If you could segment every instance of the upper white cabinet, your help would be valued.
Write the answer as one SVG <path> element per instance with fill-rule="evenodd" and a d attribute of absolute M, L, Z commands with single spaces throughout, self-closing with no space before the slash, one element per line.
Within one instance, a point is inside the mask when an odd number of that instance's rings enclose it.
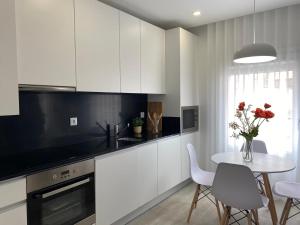
<path fill-rule="evenodd" d="M 193 34 L 183 29 L 180 29 L 180 94 L 180 98 L 181 106 L 189 106 L 198 105 L 198 101 L 196 73 L 196 59 L 197 41 L 197 37 Z"/>
<path fill-rule="evenodd" d="M 0 116 L 7 115 L 14 115 L 19 114 L 18 87 L 17 70 L 16 40 L 15 21 L 15 6 L 14 1 L 10 0 L 0 0 L 0 32 L 1 30 L 0 39 L 0 106 Z"/>
<path fill-rule="evenodd" d="M 198 47 L 197 40 L 197 36 L 181 28 L 174 28 L 166 31 L 166 95 L 160 96 L 149 96 L 150 101 L 162 101 L 164 106 L 164 115 L 172 117 L 180 117 L 181 113 L 181 106 L 190 106 L 199 105 L 198 91 L 197 86 L 197 51 Z"/>
<path fill-rule="evenodd" d="M 139 19 L 123 12 L 120 12 L 120 49 L 121 83 L 121 92 L 126 93 L 141 93 L 141 57 L 140 53 L 141 47 L 141 23 Z"/>
<path fill-rule="evenodd" d="M 181 179 L 181 163 L 180 140 L 180 136 L 176 136 L 176 137 L 169 138 L 158 142 L 158 194 L 161 194 L 165 192 L 180 183 Z"/>
<path fill-rule="evenodd" d="M 77 88 L 78 91 L 104 92 L 120 92 L 120 46 L 119 11 L 96 0 L 75 0 L 75 22 L 76 42 Z"/>
<path fill-rule="evenodd" d="M 41 1 L 33 0 L 15 0 L 16 16 L 17 45 L 18 61 L 18 75 L 20 84 L 40 85 L 67 86 L 76 86 L 75 65 L 74 28 L 74 9 L 73 0 L 45 0 Z"/>
<path fill-rule="evenodd" d="M 142 21 L 141 24 L 141 92 L 144 93 L 162 94 L 165 93 L 165 30 L 164 30 L 146 22 Z"/>

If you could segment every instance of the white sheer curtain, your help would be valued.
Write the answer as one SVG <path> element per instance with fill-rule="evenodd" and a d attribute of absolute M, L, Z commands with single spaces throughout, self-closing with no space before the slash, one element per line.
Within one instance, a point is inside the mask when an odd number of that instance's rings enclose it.
<path fill-rule="evenodd" d="M 213 165 L 210 160 L 211 155 L 217 152 L 233 150 L 240 148 L 240 143 L 232 139 L 228 124 L 233 118 L 235 108 L 239 101 L 243 100 L 254 105 L 262 105 L 266 102 L 270 103 L 276 116 L 271 122 L 263 125 L 257 138 L 266 141 L 269 153 L 293 159 L 298 166 L 300 159 L 298 139 L 298 118 L 300 95 L 299 89 L 300 53 L 300 5 L 296 5 L 256 14 L 256 41 L 271 43 L 278 51 L 278 60 L 270 63 L 240 66 L 232 63 L 233 54 L 237 50 L 253 41 L 253 16 L 251 15 L 215 23 L 190 29 L 199 36 L 199 72 L 200 112 L 200 137 L 202 166 L 212 169 Z M 295 172 L 284 176 L 289 179 L 300 181 L 300 167 Z"/>

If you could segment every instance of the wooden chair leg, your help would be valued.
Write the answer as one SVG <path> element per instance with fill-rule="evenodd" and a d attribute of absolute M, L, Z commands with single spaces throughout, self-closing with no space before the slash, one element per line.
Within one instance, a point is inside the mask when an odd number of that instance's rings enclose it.
<path fill-rule="evenodd" d="M 252 223 L 251 212 L 248 212 L 247 215 L 248 225 L 252 225 Z"/>
<path fill-rule="evenodd" d="M 198 190 L 196 200 L 194 206 L 194 208 L 197 208 L 197 205 L 199 197 L 201 193 L 201 185 L 197 185 Z"/>
<path fill-rule="evenodd" d="M 226 207 L 224 210 L 224 211 L 221 222 L 221 225 L 224 225 L 227 217 L 228 212 Z"/>
<path fill-rule="evenodd" d="M 222 219 L 220 210 L 219 201 L 216 199 L 215 199 L 217 211 L 219 220 L 219 224 L 221 225 L 222 221 Z"/>
<path fill-rule="evenodd" d="M 252 214 L 253 214 L 254 220 L 256 225 L 259 225 L 259 222 L 258 211 L 256 208 L 255 210 L 251 210 Z"/>
<path fill-rule="evenodd" d="M 190 219 L 191 219 L 192 212 L 196 206 L 197 200 L 198 202 L 198 197 L 200 193 L 201 189 L 200 189 L 201 187 L 198 183 L 197 186 L 193 199 L 190 209 L 189 214 L 187 220 L 188 223 L 190 223 Z"/>
<path fill-rule="evenodd" d="M 280 225 L 286 225 L 286 221 L 287 222 L 291 207 L 292 207 L 293 199 L 289 198 L 288 197 L 286 204 L 285 211 L 283 213 L 284 215 L 281 222 L 280 221 Z"/>
<path fill-rule="evenodd" d="M 231 215 L 231 207 L 227 206 L 228 207 L 225 207 L 223 216 L 221 221 L 221 225 L 228 225 L 229 223 L 229 222 Z"/>
<path fill-rule="evenodd" d="M 280 224 L 282 224 L 283 220 L 285 217 L 286 212 L 289 202 L 289 200 L 287 199 L 283 210 L 282 213 L 280 220 Z"/>

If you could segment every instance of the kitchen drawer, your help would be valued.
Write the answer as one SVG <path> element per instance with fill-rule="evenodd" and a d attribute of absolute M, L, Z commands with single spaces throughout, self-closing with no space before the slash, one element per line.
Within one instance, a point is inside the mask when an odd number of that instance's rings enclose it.
<path fill-rule="evenodd" d="M 0 209 L 5 207 L 22 201 L 26 199 L 26 179 L 24 178 L 21 179 L 13 180 L 5 182 L 5 181 L 0 183 Z"/>
<path fill-rule="evenodd" d="M 0 212 L 0 225 L 27 225 L 27 215 L 26 204 L 24 203 L 25 204 L 18 205 L 13 208 L 7 210 L 1 211 Z"/>

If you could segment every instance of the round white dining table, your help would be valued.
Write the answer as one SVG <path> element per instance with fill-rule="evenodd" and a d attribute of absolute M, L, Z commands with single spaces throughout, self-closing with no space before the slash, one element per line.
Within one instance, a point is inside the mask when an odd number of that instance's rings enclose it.
<path fill-rule="evenodd" d="M 290 171 L 295 169 L 295 164 L 292 160 L 284 159 L 280 157 L 268 154 L 258 153 L 253 153 L 253 162 L 245 162 L 242 157 L 242 152 L 222 152 L 224 153 L 219 153 L 212 155 L 211 159 L 215 164 L 224 163 L 228 163 L 246 166 L 250 168 L 252 172 L 261 173 L 263 178 L 264 182 L 265 193 L 269 200 L 269 208 L 273 225 L 275 225 L 278 223 L 278 219 L 276 211 L 275 204 L 271 187 L 269 179 L 268 174 L 273 173 L 281 173 Z"/>

